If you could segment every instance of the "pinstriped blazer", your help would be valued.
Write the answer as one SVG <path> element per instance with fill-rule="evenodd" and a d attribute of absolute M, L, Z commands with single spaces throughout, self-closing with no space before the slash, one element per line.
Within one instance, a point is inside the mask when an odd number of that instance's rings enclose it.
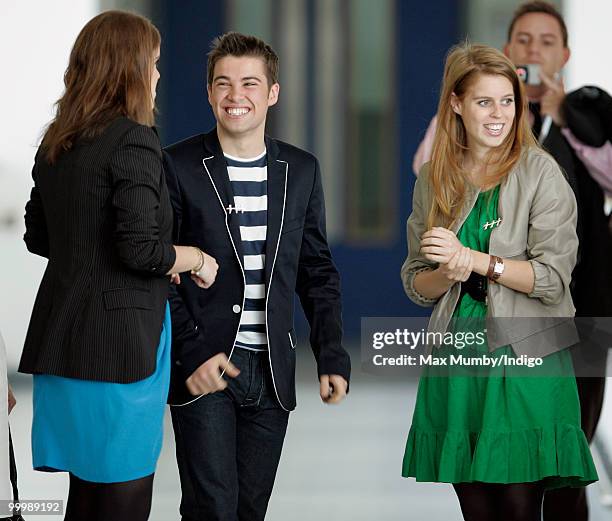
<path fill-rule="evenodd" d="M 111 123 L 101 135 L 93 139 L 78 141 L 72 149 L 60 155 L 55 165 L 49 165 L 39 149 L 33 169 L 34 184 L 25 214 L 26 230 L 24 239 L 29 251 L 49 259 L 34 305 L 19 369 L 26 373 L 43 373 L 75 378 L 126 383 L 142 379 L 155 372 L 156 354 L 170 281 L 165 275 L 176 259 L 171 240 L 173 216 L 162 167 L 160 144 L 155 131 L 125 118 L 118 118 Z"/>

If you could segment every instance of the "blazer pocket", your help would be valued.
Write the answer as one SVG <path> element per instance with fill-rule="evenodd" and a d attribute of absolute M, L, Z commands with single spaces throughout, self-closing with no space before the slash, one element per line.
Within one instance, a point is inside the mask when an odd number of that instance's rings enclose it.
<path fill-rule="evenodd" d="M 108 310 L 117 309 L 134 308 L 148 310 L 153 309 L 150 290 L 138 288 L 119 288 L 117 289 L 108 290 L 103 292 L 103 297 L 105 308 Z"/>
<path fill-rule="evenodd" d="M 298 230 L 303 229 L 304 221 L 304 215 L 284 221 L 283 225 L 282 234 L 287 233 Z"/>

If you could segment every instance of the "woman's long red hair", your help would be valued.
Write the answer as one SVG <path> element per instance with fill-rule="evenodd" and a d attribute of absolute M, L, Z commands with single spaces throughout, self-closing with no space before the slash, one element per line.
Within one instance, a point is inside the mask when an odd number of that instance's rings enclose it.
<path fill-rule="evenodd" d="M 107 11 L 91 19 L 81 31 L 74 44 L 64 76 L 65 91 L 56 104 L 56 115 L 47 128 L 41 144 L 47 161 L 53 164 L 62 152 L 71 149 L 77 139 L 96 137 L 116 116 L 126 116 L 141 124 L 150 126 L 154 125 L 154 106 L 151 90 L 151 75 L 154 65 L 154 54 L 160 45 L 160 34 L 153 24 L 144 17 L 121 11 Z"/>
<path fill-rule="evenodd" d="M 487 163 L 488 185 L 494 186 L 505 178 L 520 158 L 524 146 L 537 146 L 527 118 L 527 99 L 521 82 L 511 61 L 496 49 L 484 45 L 467 43 L 451 48 L 446 60 L 442 90 L 437 115 L 438 119 L 429 172 L 429 180 L 433 196 L 428 217 L 428 227 L 437 226 L 450 227 L 458 216 L 465 200 L 467 188 L 471 182 L 470 173 L 463 168 L 463 159 L 468 149 L 466 132 L 461 116 L 452 111 L 451 100 L 453 93 L 461 100 L 469 88 L 480 75 L 500 75 L 508 79 L 512 85 L 516 110 L 513 124 L 510 132 L 502 144 L 490 153 Z"/>

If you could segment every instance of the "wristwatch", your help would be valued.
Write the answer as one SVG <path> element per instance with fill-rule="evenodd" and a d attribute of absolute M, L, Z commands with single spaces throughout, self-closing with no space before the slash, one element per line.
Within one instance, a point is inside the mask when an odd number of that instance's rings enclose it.
<path fill-rule="evenodd" d="M 489 267 L 487 273 L 487 277 L 492 281 L 496 281 L 503 274 L 505 267 L 503 259 L 500 257 L 491 255 L 490 260 Z"/>

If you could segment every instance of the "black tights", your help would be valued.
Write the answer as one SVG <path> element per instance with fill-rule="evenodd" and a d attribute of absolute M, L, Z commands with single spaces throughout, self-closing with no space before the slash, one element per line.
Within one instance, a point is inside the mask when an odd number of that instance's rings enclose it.
<path fill-rule="evenodd" d="M 150 512 L 152 496 L 153 474 L 140 479 L 118 483 L 96 483 L 82 480 L 70 474 L 70 486 L 64 521 L 147 521 Z"/>
<path fill-rule="evenodd" d="M 462 483 L 453 485 L 459 500 L 464 520 L 469 521 L 541 521 L 542 504 L 544 492 L 543 485 L 536 483 L 501 484 L 481 483 Z"/>

